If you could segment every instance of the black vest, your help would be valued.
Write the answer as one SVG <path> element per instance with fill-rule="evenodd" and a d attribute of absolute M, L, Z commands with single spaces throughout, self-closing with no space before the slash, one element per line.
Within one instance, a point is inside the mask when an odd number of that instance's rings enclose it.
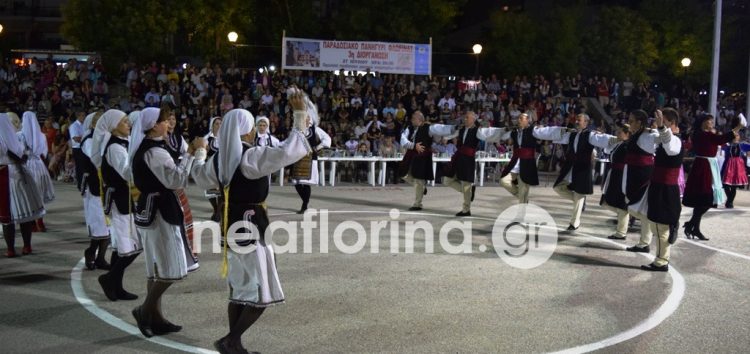
<path fill-rule="evenodd" d="M 114 143 L 124 147 L 127 152 L 129 141 L 112 135 L 107 143 L 102 161 L 101 171 L 105 194 L 104 203 L 104 208 L 105 214 L 110 215 L 112 204 L 116 206 L 119 213 L 125 215 L 129 214 L 131 205 L 130 191 L 128 183 L 110 164 L 107 160 L 106 156 L 109 149 Z"/>
<path fill-rule="evenodd" d="M 168 134 L 166 141 L 166 148 L 169 153 L 177 164 L 182 154 L 180 151 L 183 143 L 183 137 L 175 133 L 171 133 L 173 134 Z"/>
<path fill-rule="evenodd" d="M 538 145 L 537 140 L 533 135 L 533 128 L 534 127 L 530 126 L 526 128 L 521 130 L 522 134 L 522 142 L 520 147 L 537 149 Z M 513 141 L 513 148 L 519 148 L 518 140 L 518 136 L 519 128 L 511 132 L 511 137 Z"/>
<path fill-rule="evenodd" d="M 317 135 L 316 131 L 316 127 L 314 124 L 310 127 L 309 127 L 307 132 L 305 135 L 311 148 L 312 148 L 312 159 L 316 161 L 318 157 L 316 148 L 321 142 L 320 138 Z"/>
<path fill-rule="evenodd" d="M 267 135 L 266 139 L 265 137 L 266 145 L 263 146 L 273 147 L 273 144 L 271 136 L 269 133 L 266 133 Z M 259 136 L 256 136 L 255 141 L 255 146 L 261 146 L 260 143 L 262 140 L 263 139 Z M 310 141 L 310 138 L 308 138 L 308 141 Z"/>
<path fill-rule="evenodd" d="M 229 225 L 239 221 L 249 221 L 256 226 L 260 234 L 249 238 L 236 241 L 238 245 L 243 246 L 253 243 L 257 240 L 262 240 L 262 237 L 269 223 L 265 208 L 261 205 L 266 199 L 269 193 L 270 182 L 268 176 L 263 176 L 257 179 L 248 179 L 243 174 L 239 165 L 234 173 L 229 185 L 228 218 Z M 219 152 L 213 158 L 213 167 L 218 180 L 219 173 L 218 164 L 219 158 Z M 243 143 L 243 155 L 251 147 Z M 224 193 L 223 185 L 221 186 L 222 194 Z M 242 232 L 249 232 L 249 230 L 239 231 Z M 223 198 L 228 198 L 225 194 Z"/>
<path fill-rule="evenodd" d="M 465 141 L 463 141 L 464 133 L 466 129 L 465 127 L 460 130 L 457 137 L 457 142 L 456 147 L 465 146 L 474 149 L 478 149 L 480 141 L 477 137 L 478 127 L 476 126 L 471 127 L 466 135 Z"/>
<path fill-rule="evenodd" d="M 675 226 L 679 224 L 681 209 L 681 204 L 679 186 L 676 184 L 668 184 L 658 183 L 651 181 L 648 191 L 648 219 L 656 223 Z M 684 149 L 674 156 L 669 156 L 661 144 L 656 149 L 654 166 L 672 169 L 678 169 L 682 164 L 684 153 Z"/>
<path fill-rule="evenodd" d="M 627 175 L 627 185 L 625 186 L 627 201 L 629 205 L 639 202 L 641 200 L 647 189 L 650 178 L 653 171 L 653 166 L 628 166 Z M 645 151 L 639 147 L 637 143 L 640 137 L 646 130 L 644 129 L 639 132 L 631 136 L 627 143 L 626 159 L 628 155 L 651 156 L 653 155 Z"/>
<path fill-rule="evenodd" d="M 580 194 L 593 194 L 592 165 L 592 155 L 594 147 L 589 143 L 590 130 L 585 130 L 581 132 L 574 132 L 569 135 L 569 140 L 566 149 L 566 160 L 555 183 L 556 186 L 563 181 L 569 172 L 571 173 L 571 183 L 568 188 Z M 575 143 L 576 136 L 579 136 L 577 147 Z"/>
<path fill-rule="evenodd" d="M 422 143 L 426 150 L 430 150 L 432 146 L 433 139 L 429 134 L 429 130 L 430 124 L 426 123 L 419 127 L 412 127 L 414 126 L 409 127 L 409 139 L 413 139 L 412 143 L 413 142 L 415 146 L 419 143 Z M 416 128 L 416 135 L 413 134 Z"/>
<path fill-rule="evenodd" d="M 97 167 L 91 162 L 89 157 L 85 153 L 81 152 L 81 159 L 80 157 L 82 176 L 79 182 L 79 189 L 83 194 L 87 188 L 91 194 L 98 197 L 100 196 L 100 186 Z M 85 142 L 93 137 L 93 131 L 81 139 L 81 148 Z"/>
<path fill-rule="evenodd" d="M 208 144 L 207 158 L 209 158 L 218 152 L 219 148 L 217 143 L 217 139 L 213 136 L 208 137 Z"/>
<path fill-rule="evenodd" d="M 136 214 L 134 218 L 137 225 L 145 227 L 151 225 L 158 210 L 165 221 L 172 225 L 182 225 L 184 221 L 181 206 L 177 195 L 171 190 L 165 187 L 152 172 L 144 159 L 145 153 L 152 148 L 160 148 L 168 150 L 166 141 L 158 141 L 146 138 L 142 143 L 134 155 L 132 168 L 134 181 L 135 185 L 141 193 L 136 206 Z"/>
<path fill-rule="evenodd" d="M 535 158 L 520 159 L 513 157 L 503 170 L 501 176 L 504 176 L 511 172 L 517 162 L 518 162 L 520 170 L 519 174 L 524 183 L 533 186 L 535 186 L 539 184 L 537 167 Z M 537 150 L 538 146 L 537 140 L 533 135 L 534 126 L 530 126 L 524 129 L 516 129 L 510 133 L 513 144 L 514 151 L 520 147 Z M 519 130 L 522 138 L 521 144 L 519 146 Z"/>

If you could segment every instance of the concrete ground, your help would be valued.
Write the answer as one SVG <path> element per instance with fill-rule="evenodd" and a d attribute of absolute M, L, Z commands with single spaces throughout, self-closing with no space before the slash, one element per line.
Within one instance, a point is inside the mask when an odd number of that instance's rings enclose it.
<path fill-rule="evenodd" d="M 590 197 L 580 230 L 574 235 L 560 235 L 555 253 L 545 264 L 530 270 L 515 269 L 502 261 L 493 250 L 491 239 L 494 220 L 501 211 L 515 203 L 508 193 L 496 186 L 479 188 L 472 210 L 472 226 L 471 253 L 452 255 L 435 240 L 435 253 L 425 253 L 425 235 L 418 231 L 414 236 L 414 253 L 404 253 L 405 223 L 423 220 L 440 229 L 460 209 L 461 197 L 450 188 L 430 187 L 422 213 L 405 213 L 413 200 L 413 190 L 402 184 L 385 188 L 343 184 L 336 187 L 314 187 L 311 208 L 329 209 L 329 253 L 320 253 L 320 231 L 313 231 L 312 253 L 303 254 L 304 240 L 297 240 L 298 252 L 276 255 L 287 303 L 270 308 L 243 338 L 247 348 L 267 353 L 347 353 L 352 352 L 413 353 L 514 353 L 593 350 L 605 353 L 664 353 L 747 352 L 750 338 L 750 193 L 739 190 L 734 210 L 714 209 L 705 216 L 702 229 L 712 240 L 698 244 L 681 237 L 673 247 L 671 273 L 642 272 L 638 266 L 651 262 L 644 256 L 623 251 L 623 246 L 637 243 L 638 228 L 630 232 L 627 242 L 605 240 L 613 232 L 612 213 L 598 207 L 599 192 Z M 72 185 L 57 184 L 57 200 L 50 205 L 45 220 L 50 231 L 34 235 L 34 255 L 0 261 L 0 342 L 5 353 L 72 352 L 104 352 L 108 353 L 210 351 L 214 340 L 227 333 L 226 306 L 227 288 L 219 273 L 221 256 L 211 253 L 210 237 L 202 239 L 201 269 L 169 289 L 164 299 L 164 313 L 173 322 L 185 326 L 182 332 L 148 340 L 139 335 L 130 312 L 139 302 L 107 302 L 95 278 L 103 271 L 80 270 L 83 251 L 87 244 L 80 197 Z M 348 219 L 369 227 L 370 221 L 392 221 L 390 210 L 400 209 L 398 233 L 382 230 L 374 246 L 369 234 L 362 253 L 346 254 L 334 248 L 334 228 Z M 300 203 L 293 187 L 275 187 L 268 200 L 272 220 L 301 221 L 303 216 L 294 214 Z M 548 210 L 562 231 L 567 225 L 571 204 L 557 197 L 548 185 L 531 190 L 531 201 Z M 143 297 L 145 293 L 145 273 L 142 255 L 126 272 L 125 287 Z M 208 220 L 211 207 L 198 189 L 191 186 L 189 193 L 195 219 Z M 352 246 L 358 239 L 350 229 L 340 239 Z M 288 236 L 280 232 L 274 242 L 287 245 Z M 447 237 L 455 245 L 462 238 L 453 231 Z M 400 252 L 391 252 L 393 235 Z M 684 209 L 683 222 L 692 210 Z"/>

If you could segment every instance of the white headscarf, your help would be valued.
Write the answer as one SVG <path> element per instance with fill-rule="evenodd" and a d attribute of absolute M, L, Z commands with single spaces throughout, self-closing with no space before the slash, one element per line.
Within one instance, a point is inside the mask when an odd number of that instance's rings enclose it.
<path fill-rule="evenodd" d="M 94 112 L 87 115 L 84 120 L 83 123 L 84 136 L 88 134 L 89 129 L 92 129 L 91 124 L 92 126 L 93 119 L 97 112 Z"/>
<path fill-rule="evenodd" d="M 243 151 L 241 138 L 240 137 L 249 133 L 254 128 L 254 120 L 252 115 L 249 111 L 242 109 L 233 109 L 226 113 L 222 121 L 219 133 L 220 138 L 219 145 L 218 179 L 222 185 L 228 185 L 240 163 Z"/>
<path fill-rule="evenodd" d="M 160 109 L 151 107 L 142 110 L 140 119 L 137 119 L 131 128 L 130 142 L 128 150 L 129 156 L 129 162 L 132 167 L 133 165 L 133 159 L 135 154 L 146 136 L 146 132 L 155 126 L 160 114 Z"/>
<path fill-rule="evenodd" d="M 258 116 L 255 122 L 256 127 L 257 126 L 259 125 L 261 121 L 265 121 L 265 122 L 267 126 L 266 132 L 263 134 L 267 134 L 270 132 L 268 131 L 270 128 L 270 120 L 265 116 Z"/>
<path fill-rule="evenodd" d="M 134 125 L 135 121 L 140 119 L 141 115 L 141 111 L 137 110 L 136 111 L 132 111 L 128 116 L 131 127 Z"/>
<path fill-rule="evenodd" d="M 32 155 L 39 157 L 40 156 L 46 156 L 48 153 L 48 148 L 46 138 L 42 132 L 35 113 L 30 111 L 28 111 L 23 113 L 22 124 L 22 134 L 30 150 Z"/>
<path fill-rule="evenodd" d="M 12 123 L 11 124 L 10 117 L 5 113 L 0 113 L 0 145 L 2 149 L 11 152 L 19 157 L 22 157 L 24 153 L 24 148 L 19 139 L 16 133 L 16 130 Z"/>
<path fill-rule="evenodd" d="M 101 168 L 102 158 L 104 151 L 111 136 L 111 132 L 115 129 L 126 115 L 122 110 L 110 109 L 103 114 L 98 121 L 94 129 L 92 145 L 92 150 L 93 156 L 91 156 L 91 161 L 97 168 Z"/>
<path fill-rule="evenodd" d="M 309 96 L 302 90 L 295 87 L 290 87 L 287 91 L 287 96 L 289 97 L 294 94 L 299 93 L 303 94 L 303 100 L 305 104 L 307 112 L 313 125 L 318 126 L 320 121 L 318 113 L 317 108 L 314 103 L 310 100 Z"/>
<path fill-rule="evenodd" d="M 216 119 L 222 119 L 222 118 L 218 116 L 210 118 L 209 127 L 208 133 L 204 136 L 205 139 L 209 139 L 207 138 L 212 137 L 217 138 L 217 137 L 213 132 L 213 125 Z"/>

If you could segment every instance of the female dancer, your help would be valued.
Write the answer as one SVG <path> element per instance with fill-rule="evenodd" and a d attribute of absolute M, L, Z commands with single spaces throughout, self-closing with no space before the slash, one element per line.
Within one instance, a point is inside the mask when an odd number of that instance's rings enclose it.
<path fill-rule="evenodd" d="M 207 142 L 207 156 L 210 157 L 214 155 L 219 149 L 219 130 L 222 121 L 222 117 L 217 116 L 210 119 L 209 132 L 204 138 Z M 211 220 L 218 222 L 221 220 L 221 191 L 215 189 L 205 190 L 205 196 L 208 198 L 213 210 Z"/>
<path fill-rule="evenodd" d="M 38 123 L 37 117 L 34 112 L 27 111 L 23 114 L 22 121 L 22 139 L 28 159 L 26 164 L 27 168 L 36 184 L 39 189 L 44 204 L 46 205 L 55 199 L 54 189 L 50 175 L 46 165 L 43 160 L 47 156 L 48 152 L 47 140 Z M 42 217 L 36 220 L 35 226 L 33 231 L 45 232 L 46 228 Z"/>
<path fill-rule="evenodd" d="M 745 162 L 742 157 L 750 150 L 750 144 L 746 143 L 740 143 L 738 134 L 730 144 L 724 147 L 725 158 L 721 173 L 723 186 L 725 192 L 727 196 L 725 207 L 730 209 L 733 208 L 733 202 L 735 198 L 737 188 L 748 184 L 747 173 L 745 166 Z M 735 127 L 737 124 L 746 125 L 746 121 L 744 115 L 740 114 L 740 116 L 733 121 Z"/>
<path fill-rule="evenodd" d="M 719 166 L 716 158 L 718 147 L 734 140 L 742 126 L 738 124 L 730 131 L 724 134 L 714 132 L 714 118 L 710 115 L 704 115 L 696 118 L 692 135 L 693 150 L 696 156 L 691 170 L 688 175 L 683 200 L 683 205 L 693 208 L 693 214 L 690 220 L 683 225 L 685 234 L 689 238 L 695 238 L 705 241 L 710 240 L 699 230 L 702 217 L 709 209 L 723 203 L 726 197 L 723 190 L 719 172 Z"/>

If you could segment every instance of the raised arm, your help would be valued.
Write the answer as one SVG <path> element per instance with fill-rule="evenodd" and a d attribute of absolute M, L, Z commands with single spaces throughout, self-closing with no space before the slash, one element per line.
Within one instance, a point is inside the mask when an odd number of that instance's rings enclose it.
<path fill-rule="evenodd" d="M 556 127 L 533 127 L 533 136 L 539 140 L 562 141 L 569 134 L 564 127 L 554 126 Z"/>
<path fill-rule="evenodd" d="M 205 149 L 202 153 L 200 150 L 196 153 L 196 157 L 191 170 L 191 176 L 199 187 L 207 190 L 212 189 L 219 188 L 220 186 L 214 167 L 214 158 L 219 155 L 214 155 L 207 160 L 205 160 Z"/>
<path fill-rule="evenodd" d="M 450 135 L 454 132 L 455 128 L 456 127 L 452 125 L 436 124 L 430 124 L 429 127 L 429 135 L 432 137 L 439 136 L 437 137 L 442 137 Z"/>
<path fill-rule="evenodd" d="M 294 129 L 288 138 L 277 147 L 256 147 L 248 149 L 243 155 L 241 160 L 240 167 L 243 174 L 246 178 L 255 179 L 266 176 L 298 161 L 312 151 L 304 134 Z"/>
<path fill-rule="evenodd" d="M 613 145 L 617 144 L 618 140 L 616 136 L 611 135 L 602 133 L 591 133 L 589 136 L 589 143 L 594 146 L 605 150 L 610 149 Z"/>
<path fill-rule="evenodd" d="M 179 165 L 175 163 L 171 156 L 165 149 L 157 148 L 152 148 L 143 155 L 146 163 L 154 174 L 165 187 L 171 189 L 178 189 L 187 187 L 188 178 L 190 174 L 190 171 L 194 158 L 188 154 L 183 154 L 181 159 Z"/>
<path fill-rule="evenodd" d="M 508 140 L 511 136 L 511 130 L 505 128 L 489 127 L 484 128 L 479 128 L 477 132 L 477 138 L 483 141 L 493 143 L 500 142 Z"/>

